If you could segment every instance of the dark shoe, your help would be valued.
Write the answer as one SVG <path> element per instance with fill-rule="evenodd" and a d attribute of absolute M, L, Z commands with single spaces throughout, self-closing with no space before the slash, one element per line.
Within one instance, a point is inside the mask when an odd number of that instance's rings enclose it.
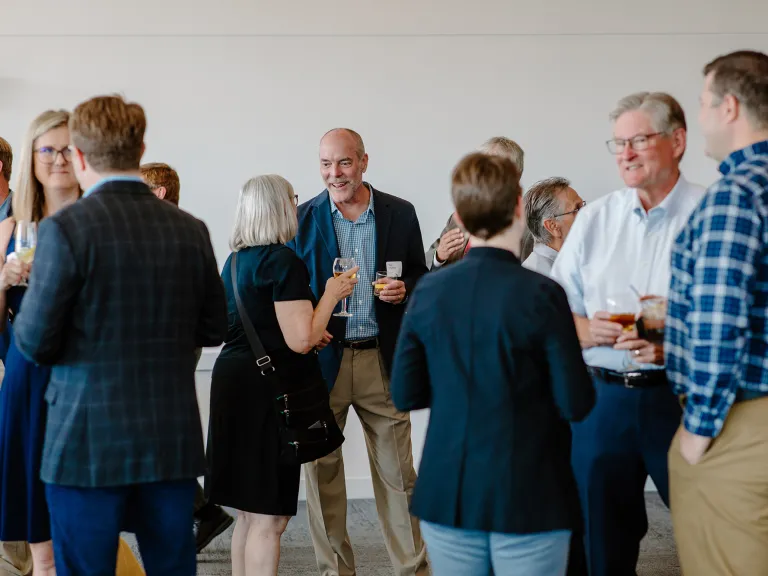
<path fill-rule="evenodd" d="M 194 518 L 194 532 L 196 540 L 197 552 L 198 554 L 218 536 L 226 530 L 235 520 L 221 508 L 217 506 L 217 513 L 211 517 L 204 519 Z"/>

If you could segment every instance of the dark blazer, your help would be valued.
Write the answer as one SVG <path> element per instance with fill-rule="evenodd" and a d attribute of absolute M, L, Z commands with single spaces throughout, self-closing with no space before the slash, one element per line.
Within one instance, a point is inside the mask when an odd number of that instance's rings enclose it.
<path fill-rule="evenodd" d="M 401 280 L 406 284 L 406 298 L 412 293 L 419 278 L 428 271 L 425 264 L 421 232 L 415 210 L 410 202 L 373 189 L 376 230 L 376 270 L 385 270 L 387 261 L 401 261 L 403 268 Z M 338 243 L 332 221 L 329 192 L 325 189 L 321 194 L 298 207 L 298 231 L 296 237 L 288 244 L 306 264 L 310 274 L 312 290 L 318 299 L 322 297 L 327 279 L 333 275 L 333 262 L 339 255 Z M 375 313 L 379 328 L 379 344 L 386 371 L 390 371 L 397 336 L 405 309 L 404 303 L 397 305 L 383 302 L 375 298 Z M 329 389 L 333 387 L 338 373 L 343 352 L 342 342 L 346 331 L 346 319 L 332 316 L 327 329 L 334 337 L 333 342 L 318 353 L 322 371 Z"/>
<path fill-rule="evenodd" d="M 570 462 L 570 422 L 584 419 L 594 404 L 595 392 L 586 368 L 565 293 L 556 282 L 524 268 L 510 251 L 476 246 L 458 263 L 424 276 L 409 303 L 397 346 L 390 389 L 396 408 L 405 411 L 431 407 L 429 426 L 412 503 L 413 514 L 429 522 L 466 529 L 519 534 L 573 528 L 579 523 L 578 497 Z"/>
<path fill-rule="evenodd" d="M 205 464 L 202 432 L 195 389 L 195 347 L 220 345 L 227 332 L 227 311 L 223 287 L 206 225 L 171 204 L 157 199 L 146 185 L 137 181 L 113 181 L 102 184 L 90 195 L 42 221 L 29 285 L 13 329 L 19 350 L 34 362 L 53 366 L 46 397 L 49 406 L 41 476 L 46 483 L 83 487 L 100 487 L 194 478 L 203 474 Z"/>

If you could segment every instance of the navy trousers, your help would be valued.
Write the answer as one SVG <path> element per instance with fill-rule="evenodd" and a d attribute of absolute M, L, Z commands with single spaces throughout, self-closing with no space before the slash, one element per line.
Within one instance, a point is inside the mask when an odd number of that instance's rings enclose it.
<path fill-rule="evenodd" d="M 195 491 L 197 481 L 193 480 L 141 484 L 112 488 L 76 488 L 53 485 L 45 486 L 50 513 L 57 576 L 115 576 L 120 531 L 132 532 L 136 535 L 142 560 L 147 576 L 193 576 L 196 572 L 196 546 L 192 528 Z"/>
<path fill-rule="evenodd" d="M 597 397 L 595 407 L 584 421 L 572 425 L 572 462 L 584 516 L 584 542 L 589 576 L 635 576 L 640 542 L 645 535 L 648 527 L 644 495 L 644 487 L 649 474 L 655 484 L 664 503 L 669 506 L 667 454 L 676 431 L 681 422 L 682 412 L 679 402 L 669 387 L 629 388 L 594 378 Z"/>

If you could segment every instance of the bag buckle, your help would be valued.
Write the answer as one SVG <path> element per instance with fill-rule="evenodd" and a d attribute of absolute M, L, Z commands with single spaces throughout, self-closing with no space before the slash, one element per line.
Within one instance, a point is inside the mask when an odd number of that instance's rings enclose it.
<path fill-rule="evenodd" d="M 271 364 L 271 358 L 267 355 L 263 357 L 256 360 L 256 363 L 259 368 Z M 275 370 L 274 366 L 269 365 L 270 372 L 274 372 Z M 266 375 L 266 371 L 262 369 L 261 372 L 262 375 Z"/>

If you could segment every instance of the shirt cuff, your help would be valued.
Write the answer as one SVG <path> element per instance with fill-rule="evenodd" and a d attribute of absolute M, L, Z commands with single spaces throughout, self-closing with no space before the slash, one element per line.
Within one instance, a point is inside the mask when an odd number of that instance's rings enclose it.
<path fill-rule="evenodd" d="M 433 257 L 433 259 L 432 268 L 438 268 L 445 264 L 446 263 L 438 261 L 437 255 L 436 251 Z"/>
<path fill-rule="evenodd" d="M 714 438 L 718 436 L 722 429 L 724 422 L 724 417 L 714 414 L 711 408 L 702 405 L 696 406 L 691 402 L 691 396 L 687 396 L 683 421 L 684 428 L 689 432 L 696 435 L 709 438 Z"/>

